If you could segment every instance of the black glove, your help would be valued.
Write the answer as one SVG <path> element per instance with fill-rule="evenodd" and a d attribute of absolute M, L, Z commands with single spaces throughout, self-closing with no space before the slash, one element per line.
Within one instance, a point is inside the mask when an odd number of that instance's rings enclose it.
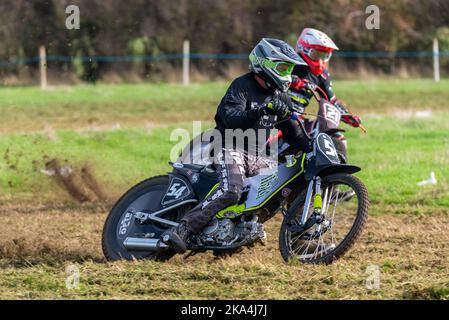
<path fill-rule="evenodd" d="M 277 98 L 267 104 L 262 108 L 262 112 L 263 114 L 267 114 L 276 115 L 282 118 L 285 118 L 291 114 L 291 105 L 288 104 L 281 99 Z"/>

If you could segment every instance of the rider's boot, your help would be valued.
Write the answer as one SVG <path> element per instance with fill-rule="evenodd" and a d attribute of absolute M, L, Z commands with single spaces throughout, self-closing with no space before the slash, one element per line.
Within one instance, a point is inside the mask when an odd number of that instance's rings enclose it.
<path fill-rule="evenodd" d="M 187 248 L 186 243 L 191 234 L 191 232 L 184 221 L 181 221 L 179 225 L 168 230 L 162 235 L 162 241 L 172 247 L 176 252 L 181 254 L 186 252 Z"/>

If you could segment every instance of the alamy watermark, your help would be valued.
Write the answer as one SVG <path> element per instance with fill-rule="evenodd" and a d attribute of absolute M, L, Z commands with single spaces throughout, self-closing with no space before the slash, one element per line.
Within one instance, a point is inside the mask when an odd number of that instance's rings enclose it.
<path fill-rule="evenodd" d="M 70 30 L 75 30 L 73 29 L 79 30 L 80 28 L 80 10 L 78 6 L 74 5 L 70 5 L 66 7 L 65 13 L 69 15 L 66 19 L 65 24 L 66 28 Z"/>
<path fill-rule="evenodd" d="M 369 290 L 376 290 L 380 289 L 380 267 L 377 265 L 370 265 L 366 268 L 365 273 L 367 276 L 365 282 L 365 287 Z"/>
<path fill-rule="evenodd" d="M 376 30 L 380 29 L 380 10 L 378 6 L 374 5 L 370 5 L 366 7 L 365 12 L 365 13 L 370 15 L 365 19 L 365 27 L 369 30 L 371 30 L 376 29 Z"/>
<path fill-rule="evenodd" d="M 68 290 L 75 290 L 79 289 L 80 276 L 80 272 L 79 268 L 75 265 L 71 264 L 66 267 L 65 271 L 66 275 L 65 283 Z"/>
<path fill-rule="evenodd" d="M 369 15 L 365 20 L 365 27 L 369 30 L 375 30 L 373 29 L 380 30 L 380 8 L 376 5 L 368 5 L 365 9 L 365 14 Z M 66 19 L 65 24 L 66 28 L 70 30 L 80 30 L 80 8 L 76 5 L 70 5 L 66 7 L 65 12 L 68 15 Z"/>
<path fill-rule="evenodd" d="M 233 149 L 242 150 L 250 158 L 257 159 L 261 158 L 266 159 L 270 159 L 277 163 L 278 139 L 273 138 L 278 131 L 275 129 L 258 129 L 250 128 L 245 130 L 239 129 L 228 129 L 222 130 L 214 129 L 210 129 L 203 132 L 201 121 L 193 121 L 191 130 L 180 128 L 173 130 L 170 136 L 170 142 L 177 142 L 172 148 L 170 154 L 170 161 L 175 162 L 181 162 L 187 164 L 205 164 L 216 163 L 216 158 L 222 149 Z M 223 160 L 227 164 L 231 164 L 234 160 L 228 156 Z"/>

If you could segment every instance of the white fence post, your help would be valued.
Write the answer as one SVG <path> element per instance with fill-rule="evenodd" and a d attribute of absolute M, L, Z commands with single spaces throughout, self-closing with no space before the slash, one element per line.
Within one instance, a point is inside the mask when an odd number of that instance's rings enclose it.
<path fill-rule="evenodd" d="M 189 85 L 190 81 L 189 76 L 190 70 L 189 72 L 190 66 L 190 44 L 189 40 L 185 40 L 183 43 L 183 84 L 185 85 Z"/>
<path fill-rule="evenodd" d="M 439 57 L 439 49 L 438 40 L 439 39 L 435 38 L 433 40 L 433 56 L 434 74 L 434 80 L 435 82 L 439 82 L 440 80 L 440 76 Z"/>
<path fill-rule="evenodd" d="M 39 55 L 40 75 L 40 83 L 41 89 L 47 89 L 47 65 L 46 54 L 46 50 L 45 46 L 40 46 L 39 49 Z"/>

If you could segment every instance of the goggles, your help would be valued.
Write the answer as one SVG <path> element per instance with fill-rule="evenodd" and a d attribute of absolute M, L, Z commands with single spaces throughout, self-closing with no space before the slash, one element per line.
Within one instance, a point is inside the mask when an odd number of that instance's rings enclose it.
<path fill-rule="evenodd" d="M 283 77 L 286 76 L 291 75 L 295 65 L 293 63 L 283 62 L 275 62 L 274 70 L 281 76 Z"/>
<path fill-rule="evenodd" d="M 311 59 L 315 61 L 322 60 L 327 62 L 331 57 L 332 56 L 332 52 L 328 52 L 322 51 L 312 48 L 310 48 L 307 54 Z"/>

